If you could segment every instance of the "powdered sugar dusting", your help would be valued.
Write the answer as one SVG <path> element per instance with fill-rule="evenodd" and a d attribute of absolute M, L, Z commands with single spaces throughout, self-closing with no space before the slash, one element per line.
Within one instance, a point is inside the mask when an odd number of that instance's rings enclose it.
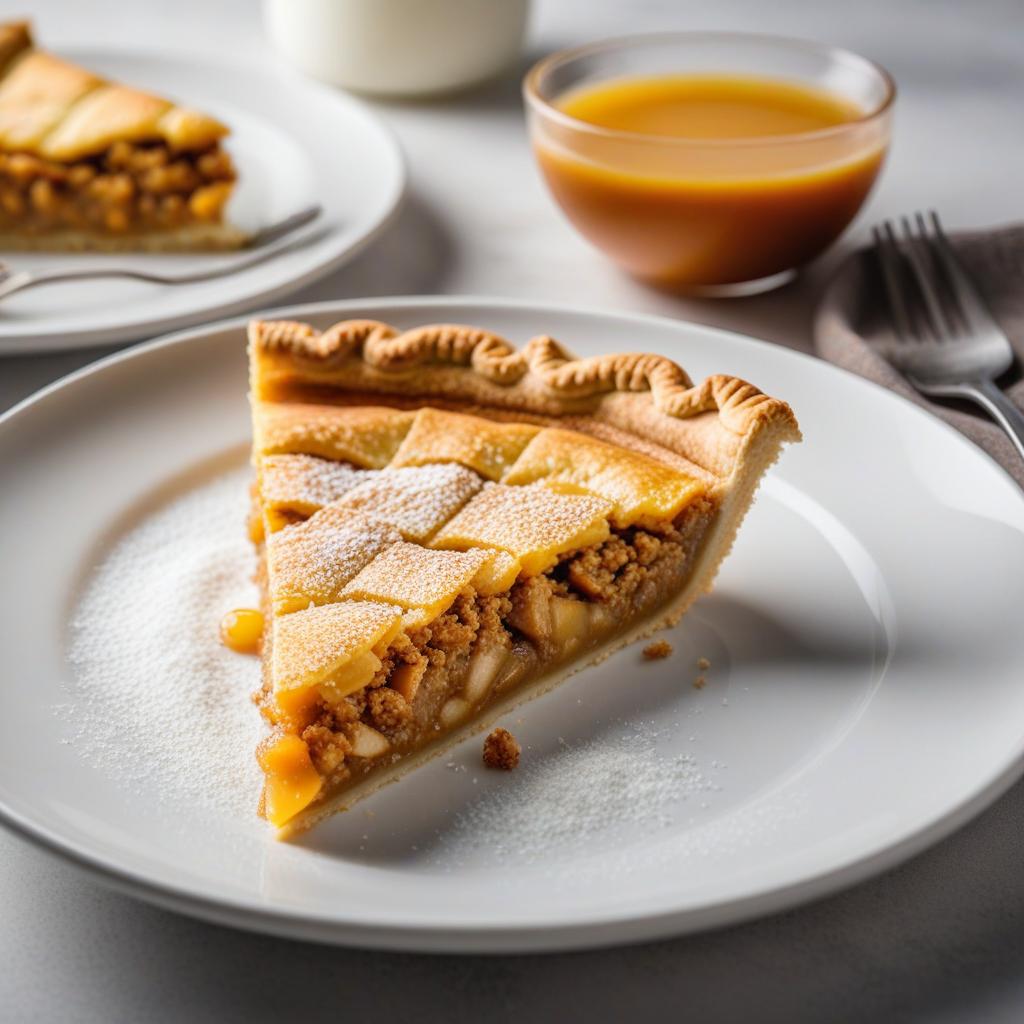
<path fill-rule="evenodd" d="M 432 609 L 439 613 L 448 606 L 490 557 L 490 552 L 474 548 L 467 552 L 437 551 L 402 542 L 386 548 L 350 582 L 342 593 L 343 598 L 388 601 L 406 608 Z"/>
<path fill-rule="evenodd" d="M 424 466 L 386 469 L 364 479 L 343 497 L 340 503 L 346 507 L 362 509 L 376 517 L 394 525 L 409 540 L 423 542 L 442 525 L 481 488 L 483 481 L 476 473 L 457 464 L 433 464 Z"/>
<path fill-rule="evenodd" d="M 67 739 L 88 763 L 135 792 L 173 807 L 213 810 L 245 821 L 252 820 L 261 779 L 253 752 L 262 730 L 259 713 L 247 698 L 259 682 L 259 661 L 224 648 L 218 641 L 219 621 L 224 611 L 257 603 L 256 589 L 251 580 L 254 556 L 244 529 L 248 468 L 227 473 L 158 508 L 119 540 L 90 579 L 72 618 L 69 657 L 72 671 L 67 702 L 55 710 L 66 723 Z"/>
<path fill-rule="evenodd" d="M 267 538 L 267 555 L 270 586 L 276 613 L 283 614 L 307 607 L 310 603 L 323 604 L 338 600 L 343 587 L 352 579 L 385 547 L 400 540 L 400 533 L 388 524 L 351 509 L 328 506 L 305 521 L 287 526 Z"/>
<path fill-rule="evenodd" d="M 345 601 L 341 603 L 316 606 L 276 618 L 273 627 L 273 675 L 275 687 L 285 689 L 304 685 L 311 675 L 322 676 L 324 672 L 374 645 L 388 629 L 395 625 L 400 615 L 400 609 L 392 605 L 368 601 Z"/>
<path fill-rule="evenodd" d="M 301 454 L 266 455 L 260 459 L 260 493 L 264 507 L 294 507 L 312 511 L 338 499 L 362 481 L 375 475 L 376 471 L 358 469 L 350 464 Z"/>
<path fill-rule="evenodd" d="M 645 835 L 674 825 L 680 807 L 720 789 L 713 772 L 706 772 L 692 755 L 664 753 L 658 749 L 656 730 L 644 725 L 612 737 L 604 736 L 573 745 L 566 743 L 553 753 L 531 762 L 527 753 L 508 784 L 492 789 L 459 811 L 438 846 L 447 868 L 459 868 L 458 853 L 482 849 L 498 861 L 524 864 L 549 863 L 560 855 L 570 857 L 591 845 L 589 841 L 617 832 L 636 835 L 638 828 Z"/>
<path fill-rule="evenodd" d="M 519 558 L 538 553 L 555 554 L 592 543 L 607 536 L 606 518 L 613 506 L 605 499 L 592 495 L 560 493 L 537 484 L 511 487 L 500 484 L 488 484 L 459 511 L 438 533 L 431 544 L 436 547 L 463 547 L 468 545 L 500 548 Z M 538 572 L 547 566 L 537 566 Z"/>

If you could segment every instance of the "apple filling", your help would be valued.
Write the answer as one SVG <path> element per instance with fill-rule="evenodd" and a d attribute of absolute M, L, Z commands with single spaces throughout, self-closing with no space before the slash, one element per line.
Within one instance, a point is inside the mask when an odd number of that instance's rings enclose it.
<path fill-rule="evenodd" d="M 267 776 L 263 810 L 277 824 L 314 800 L 352 784 L 384 764 L 390 765 L 442 736 L 519 685 L 538 679 L 547 671 L 595 646 L 625 622 L 641 620 L 680 590 L 713 515 L 713 503 L 705 497 L 692 503 L 669 523 L 615 528 L 600 542 L 561 554 L 545 572 L 519 578 L 500 592 L 489 592 L 500 577 L 466 566 L 476 574 L 443 612 L 422 625 L 408 612 L 397 629 L 389 626 L 369 649 L 344 664 L 335 677 L 321 682 L 299 707 L 289 708 L 267 685 L 256 698 L 267 717 L 282 729 L 259 754 Z M 355 596 L 373 598 L 372 583 L 362 583 Z M 282 762 L 289 766 L 285 772 L 273 766 Z"/>
<path fill-rule="evenodd" d="M 11 226 L 22 232 L 41 234 L 58 231 L 79 231 L 115 235 L 175 230 L 193 224 L 218 223 L 237 177 L 230 156 L 216 143 L 201 151 L 174 151 L 164 143 L 131 144 L 118 141 L 102 154 L 69 164 L 24 153 L 0 154 L 0 228 Z"/>
<path fill-rule="evenodd" d="M 258 701 L 276 730 L 258 754 L 266 775 L 262 812 L 275 825 L 292 833 L 399 772 L 395 765 L 487 721 L 486 715 L 543 686 L 657 616 L 686 591 L 697 551 L 717 510 L 717 498 L 700 476 L 647 454 L 559 426 L 496 420 L 447 410 L 261 402 L 255 408 L 256 481 L 252 535 L 263 551 L 266 621 L 263 655 L 266 686 Z"/>

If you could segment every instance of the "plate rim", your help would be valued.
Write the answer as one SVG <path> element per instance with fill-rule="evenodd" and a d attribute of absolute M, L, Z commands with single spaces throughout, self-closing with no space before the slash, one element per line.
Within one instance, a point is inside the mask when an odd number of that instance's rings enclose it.
<path fill-rule="evenodd" d="M 1024 736 L 998 770 L 938 816 L 869 854 L 854 853 L 834 864 L 790 882 L 718 901 L 654 911 L 606 910 L 592 917 L 576 915 L 571 922 L 554 926 L 531 921 L 514 923 L 414 922 L 358 921 L 231 897 L 210 897 L 180 884 L 155 880 L 132 868 L 118 866 L 0 802 L 0 823 L 40 848 L 64 860 L 116 890 L 169 910 L 259 933 L 356 947 L 424 952 L 481 953 L 548 952 L 596 948 L 647 941 L 733 925 L 821 899 L 897 866 L 953 833 L 983 811 L 1024 774 Z M 568 304 L 474 295 L 407 295 L 321 301 L 259 310 L 259 316 L 295 319 L 319 315 L 344 317 L 351 310 L 457 306 L 582 316 L 634 324 L 695 331 L 746 345 L 766 344 L 754 336 L 669 317 Z M 52 382 L 0 414 L 0 431 L 23 411 L 108 368 L 163 348 L 200 343 L 216 333 L 243 329 L 251 314 L 191 327 L 113 352 Z M 933 425 L 995 469 L 1016 492 L 1020 489 L 1002 466 L 947 423 L 932 416 L 905 397 L 804 352 L 773 345 L 785 354 L 850 379 L 883 402 L 889 400 Z"/>
<path fill-rule="evenodd" d="M 144 316 L 116 327 L 96 327 L 78 331 L 55 330 L 41 325 L 41 330 L 26 334 L 14 329 L 7 335 L 0 333 L 0 357 L 63 352 L 134 342 L 141 336 L 148 340 L 159 340 L 170 332 L 176 333 L 202 327 L 260 309 L 320 280 L 352 260 L 382 235 L 395 221 L 407 202 L 409 191 L 409 163 L 397 134 L 363 99 L 273 65 L 268 72 L 266 65 L 250 59 L 233 57 L 213 65 L 207 53 L 190 53 L 181 49 L 139 50 L 116 45 L 92 46 L 61 47 L 60 52 L 86 62 L 102 63 L 106 59 L 140 59 L 163 63 L 193 64 L 228 75 L 235 69 L 269 78 L 276 76 L 287 80 L 290 86 L 318 93 L 329 101 L 356 112 L 377 131 L 392 163 L 394 186 L 381 207 L 376 220 L 339 252 L 299 275 L 231 302 L 208 305 L 188 313 L 169 314 L 156 318 Z"/>

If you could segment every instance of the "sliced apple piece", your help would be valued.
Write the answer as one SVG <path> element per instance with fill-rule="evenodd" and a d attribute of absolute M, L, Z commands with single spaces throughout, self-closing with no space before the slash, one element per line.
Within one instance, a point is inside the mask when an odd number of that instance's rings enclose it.
<path fill-rule="evenodd" d="M 552 623 L 550 603 L 550 592 L 545 586 L 528 581 L 518 592 L 511 612 L 508 617 L 508 622 L 517 630 L 532 640 L 539 642 L 547 640 L 552 630 Z"/>
<path fill-rule="evenodd" d="M 336 704 L 347 696 L 365 687 L 381 668 L 382 663 L 379 657 L 372 651 L 365 651 L 353 656 L 351 660 L 339 669 L 335 677 L 323 682 L 318 688 L 319 695 L 327 704 Z"/>
<path fill-rule="evenodd" d="M 381 756 L 390 749 L 390 743 L 384 735 L 372 727 L 361 722 L 356 722 L 348 726 L 348 735 L 352 748 L 352 754 L 362 758 L 371 759 Z"/>
<path fill-rule="evenodd" d="M 500 644 L 492 644 L 485 646 L 479 646 L 470 659 L 462 696 L 471 703 L 478 703 L 488 692 L 507 656 L 507 649 Z"/>
<path fill-rule="evenodd" d="M 521 640 L 513 643 L 512 647 L 507 651 L 505 660 L 494 682 L 493 690 L 500 690 L 515 684 L 531 670 L 535 668 L 539 660 L 539 656 L 534 646 L 527 641 Z"/>
<path fill-rule="evenodd" d="M 469 711 L 471 706 L 468 700 L 457 697 L 453 697 L 446 701 L 440 710 L 439 717 L 441 723 L 444 728 L 450 728 L 459 722 Z"/>
<path fill-rule="evenodd" d="M 551 640 L 555 648 L 563 655 L 571 653 L 579 644 L 590 628 L 590 606 L 581 601 L 554 595 L 550 600 L 549 604 L 552 627 L 551 632 Z"/>
<path fill-rule="evenodd" d="M 407 701 L 411 703 L 414 699 L 428 667 L 428 662 L 425 658 L 415 663 L 399 665 L 393 672 L 388 684 Z"/>

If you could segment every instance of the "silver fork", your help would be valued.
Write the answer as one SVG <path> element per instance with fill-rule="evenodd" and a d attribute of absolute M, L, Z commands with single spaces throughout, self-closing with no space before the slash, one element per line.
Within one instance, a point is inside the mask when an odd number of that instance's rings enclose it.
<path fill-rule="evenodd" d="M 1024 416 L 994 382 L 1012 366 L 1014 356 L 1011 344 L 993 317 L 949 243 L 936 213 L 930 210 L 927 223 L 921 212 L 915 214 L 913 226 L 906 216 L 901 219 L 901 238 L 890 220 L 873 229 L 873 237 L 892 316 L 892 324 L 897 341 L 883 353 L 917 390 L 928 396 L 969 399 L 983 408 L 1006 432 L 1024 458 Z"/>
<path fill-rule="evenodd" d="M 183 274 L 165 274 L 124 267 L 98 267 L 77 269 L 12 272 L 5 264 L 0 263 L 0 301 L 22 291 L 43 285 L 117 277 L 168 285 L 177 285 L 201 282 L 233 275 L 270 260 L 305 243 L 295 240 L 285 245 L 270 247 L 276 242 L 315 220 L 322 213 L 320 205 L 313 205 L 264 228 L 249 237 L 243 251 L 259 250 L 255 255 L 228 263 L 218 267 Z"/>

